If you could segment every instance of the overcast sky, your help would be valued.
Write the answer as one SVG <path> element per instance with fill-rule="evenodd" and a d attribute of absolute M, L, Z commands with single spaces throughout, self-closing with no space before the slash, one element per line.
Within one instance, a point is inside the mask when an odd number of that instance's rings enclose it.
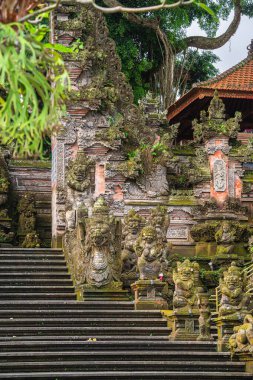
<path fill-rule="evenodd" d="M 225 71 L 239 62 L 247 56 L 247 47 L 250 43 L 251 39 L 253 39 L 253 19 L 243 16 L 239 27 L 235 35 L 231 38 L 229 42 L 225 44 L 222 48 L 214 50 L 214 53 L 220 57 L 221 61 L 216 64 L 216 66 L 219 70 L 221 72 Z M 203 31 L 200 32 L 196 22 L 189 30 L 188 35 L 193 35 L 197 33 L 199 35 L 204 35 Z M 226 28 L 229 22 L 223 22 L 218 33 L 222 33 Z"/>

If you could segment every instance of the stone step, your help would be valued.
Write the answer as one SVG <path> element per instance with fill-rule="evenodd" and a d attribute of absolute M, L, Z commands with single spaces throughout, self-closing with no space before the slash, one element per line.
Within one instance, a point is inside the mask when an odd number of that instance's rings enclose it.
<path fill-rule="evenodd" d="M 66 326 L 41 326 L 24 326 L 20 327 L 12 326 L 0 327 L 0 336 L 15 336 L 38 335 L 42 336 L 45 335 L 64 335 L 68 336 L 75 335 L 89 335 L 92 337 L 108 334 L 109 335 L 125 335 L 129 334 L 133 335 L 135 334 L 144 336 L 155 335 L 166 335 L 168 331 L 167 327 L 135 327 L 127 326 L 123 327 L 113 326 L 108 327 L 80 326 L 75 326 L 70 325 Z"/>
<path fill-rule="evenodd" d="M 143 367 L 146 370 L 161 372 L 159 371 L 175 371 L 182 372 L 191 371 L 200 372 L 204 371 L 217 372 L 243 372 L 246 366 L 242 363 L 228 361 L 224 362 L 210 361 L 190 361 L 184 360 L 182 367 L 182 361 L 150 360 L 137 360 L 133 361 L 123 360 L 88 360 L 84 361 L 80 360 L 48 361 L 30 361 L 16 362 L 15 359 L 12 361 L 4 362 L 0 362 L 0 373 L 8 372 L 27 371 L 27 372 L 32 371 L 36 372 L 43 371 L 57 371 L 64 369 L 64 371 L 81 371 L 85 372 L 110 371 L 121 371 L 128 370 L 131 368 L 135 371 L 143 371 Z"/>
<path fill-rule="evenodd" d="M 50 259 L 46 260 L 40 260 L 36 259 L 32 260 L 22 259 L 24 260 L 1 260 L 0 263 L 1 267 L 14 267 L 20 269 L 20 267 L 29 269 L 31 267 L 37 266 L 37 265 L 42 268 L 47 267 L 55 267 L 53 266 L 59 267 L 66 268 L 66 262 L 63 260 L 54 260 Z"/>
<path fill-rule="evenodd" d="M 75 292 L 75 290 L 74 286 L 0 286 L 0 294 L 6 294 L 10 293 L 11 295 L 15 293 L 20 293 L 24 294 L 28 296 L 32 293 L 68 293 Z"/>
<path fill-rule="evenodd" d="M 13 272 L 22 272 L 23 275 L 29 275 L 30 273 L 37 272 L 35 273 L 42 272 L 63 272 L 68 273 L 68 270 L 65 263 L 65 265 L 54 265 L 54 266 L 50 264 L 44 265 L 25 265 L 20 266 L 12 265 L 3 265 L 3 263 L 1 263 L 0 270 L 0 279 L 2 275 L 2 274 Z"/>
<path fill-rule="evenodd" d="M 23 248 L 15 247 L 7 248 L 9 247 L 3 248 L 1 246 L 0 251 L 0 256 L 3 255 L 8 254 L 13 255 L 17 254 L 21 255 L 25 255 L 36 254 L 36 255 L 41 254 L 50 256 L 51 255 L 57 255 L 55 254 L 63 255 L 63 251 L 61 249 L 49 248 Z"/>
<path fill-rule="evenodd" d="M 154 335 L 144 337 L 140 340 L 133 339 L 122 341 L 120 336 L 110 336 L 118 340 L 117 342 L 109 340 L 107 341 L 99 340 L 100 336 L 96 336 L 97 341 L 88 341 L 96 335 L 86 334 L 89 338 L 85 340 L 83 335 L 79 336 L 73 335 L 69 338 L 65 336 L 63 340 L 58 340 L 59 336 L 53 336 L 54 340 L 46 340 L 48 336 L 38 336 L 39 340 L 35 341 L 28 340 L 28 337 L 19 336 L 14 336 L 13 335 L 0 342 L 0 353 L 2 349 L 6 352 L 15 351 L 45 351 L 49 352 L 62 351 L 93 351 L 97 352 L 104 351 L 115 351 L 115 343 L 117 346 L 117 351 L 149 351 L 153 352 L 157 351 L 176 352 L 180 352 L 184 351 L 191 352 L 209 352 L 216 353 L 216 342 L 193 342 L 169 341 L 167 336 L 167 340 L 163 340 L 153 341 Z M 37 335 L 33 335 L 34 339 Z M 101 335 L 102 338 L 105 335 Z"/>
<path fill-rule="evenodd" d="M 115 380 L 127 380 L 131 379 L 140 380 L 150 379 L 169 380 L 241 380 L 252 380 L 252 375 L 250 374 L 234 372 L 195 372 L 161 371 L 162 372 L 152 371 L 133 371 L 116 371 L 112 372 L 107 371 L 99 372 L 82 372 L 70 371 L 66 372 L 62 371 L 53 372 L 51 371 L 38 373 L 29 371 L 30 372 L 5 373 L 0 375 L 0 379 L 29 379 L 58 380 L 70 379 L 75 380 L 91 379 L 102 380 L 106 379 Z"/>
<path fill-rule="evenodd" d="M 133 335 L 128 334 L 128 335 L 113 336 L 107 335 L 101 335 L 95 338 L 97 342 L 98 341 L 130 341 L 128 340 L 135 341 L 139 341 L 144 339 L 143 336 Z M 63 335 L 52 336 L 48 335 L 43 335 L 43 342 L 48 340 L 48 342 L 57 340 L 58 341 L 66 341 L 67 337 Z M 0 340 L 7 342 L 13 342 L 24 341 L 24 336 L 14 336 L 16 337 L 10 336 L 0 336 Z M 81 341 L 89 341 L 91 338 L 89 333 L 89 335 L 75 336 L 71 335 L 71 340 L 76 342 Z M 156 341 L 163 340 L 168 341 L 168 332 L 166 335 L 148 336 L 148 341 Z M 26 335 L 25 338 L 26 341 L 40 341 L 42 337 L 31 335 L 33 336 Z"/>
<path fill-rule="evenodd" d="M 51 341 L 55 341 L 57 338 L 57 342 L 63 342 L 68 343 L 70 338 L 74 342 L 84 342 L 89 341 L 94 338 L 96 342 L 108 341 L 112 341 L 116 342 L 121 341 L 143 341 L 143 336 L 127 334 L 129 335 L 121 335 L 117 336 L 113 335 L 100 335 L 95 338 L 90 336 L 90 334 L 86 334 L 88 335 L 83 335 L 79 336 L 71 335 L 71 337 L 64 335 L 46 335 L 42 336 L 38 335 L 26 335 L 25 340 L 27 342 L 31 342 L 29 341 L 35 342 L 36 346 L 34 346 L 34 351 L 36 351 L 36 347 L 39 351 L 39 347 L 37 346 L 37 342 L 46 342 L 50 343 Z M 13 343 L 21 341 L 24 341 L 24 337 L 22 336 L 0 336 L 0 340 L 4 342 L 9 342 Z M 148 339 L 150 342 L 163 340 L 164 341 L 168 341 L 168 333 L 165 335 L 149 335 Z M 13 351 L 12 350 L 8 345 L 4 345 L 5 350 Z M 57 350 L 58 345 L 55 349 Z"/>
<path fill-rule="evenodd" d="M 158 361 L 162 360 L 171 361 L 179 361 L 179 355 L 178 351 L 147 351 L 143 350 L 123 351 L 117 350 L 117 341 L 115 344 L 115 350 L 111 351 L 82 351 L 84 350 L 76 351 L 60 351 L 52 352 L 44 351 L 38 352 L 34 351 L 24 352 L 17 351 L 11 352 L 0 353 L 0 362 L 5 362 L 11 360 L 18 362 L 32 361 L 62 361 L 67 360 L 71 361 L 110 360 L 126 360 L 130 361 L 147 360 Z M 218 363 L 230 362 L 230 353 L 226 353 L 189 351 L 180 351 L 180 360 L 192 361 L 197 360 L 202 362 L 209 360 Z"/>
<path fill-rule="evenodd" d="M 47 261 L 53 260 L 59 262 L 64 262 L 65 260 L 64 255 L 62 254 L 50 254 L 52 255 L 46 254 L 39 254 L 41 253 L 35 254 L 29 254 L 25 255 L 15 254 L 1 254 L 0 252 L 0 263 L 4 261 L 9 261 L 13 262 L 20 261 L 18 262 L 29 261 L 33 261 L 31 260 L 40 261 Z"/>
<path fill-rule="evenodd" d="M 9 286 L 7 287 L 14 286 L 49 286 L 47 287 L 54 286 L 65 286 L 70 287 L 68 286 L 73 286 L 73 281 L 69 278 L 63 279 L 53 278 L 49 279 L 25 278 L 21 279 L 7 278 L 4 279 L 0 278 L 0 287 L 3 285 Z"/>
<path fill-rule="evenodd" d="M 97 310 L 73 309 L 71 306 L 69 309 L 63 310 L 52 309 L 48 310 L 30 310 L 10 309 L 0 310 L 0 318 L 12 317 L 13 318 L 69 318 L 67 317 L 76 318 L 114 318 L 120 319 L 129 318 L 136 318 L 144 320 L 144 319 L 157 318 L 161 319 L 161 315 L 160 311 L 146 311 L 124 310 Z"/>
<path fill-rule="evenodd" d="M 22 272 L 1 273 L 0 274 L 0 278 L 2 281 L 7 280 L 16 280 L 33 279 L 37 280 L 42 279 L 70 279 L 70 275 L 65 268 L 65 271 L 53 272 L 54 271 L 49 272 L 45 271 L 45 269 L 49 269 L 44 267 L 44 271 L 40 272 L 26 272 L 28 271 Z M 17 269 L 18 268 L 14 269 L 17 270 Z"/>
<path fill-rule="evenodd" d="M 161 327 L 167 327 L 167 322 L 159 318 L 148 318 L 144 319 L 136 318 L 126 318 L 122 319 L 116 318 L 76 318 L 71 317 L 67 318 L 16 318 L 0 319 L 0 328 L 4 327 L 16 327 L 20 326 L 24 327 L 28 326 L 29 327 L 41 326 L 45 327 L 62 326 L 60 327 L 69 326 L 70 328 L 73 326 L 88 327 L 109 327 L 113 326 L 113 328 L 124 327 L 149 327 L 156 326 L 156 328 Z"/>
<path fill-rule="evenodd" d="M 7 309 L 14 307 L 15 309 L 19 308 L 22 310 L 42 310 L 57 309 L 61 310 L 70 308 L 80 310 L 100 310 L 105 309 L 130 310 L 134 310 L 134 303 L 130 301 L 85 301 L 57 300 L 36 300 L 38 299 L 30 300 L 20 300 L 20 296 L 18 300 L 14 300 L 0 301 L 0 310 Z"/>
<path fill-rule="evenodd" d="M 71 293 L 64 292 L 60 293 L 55 293 L 51 292 L 53 293 L 28 293 L 22 294 L 22 298 L 28 300 L 56 300 L 66 300 L 64 301 L 71 300 L 76 300 L 76 296 L 73 292 Z M 21 293 L 0 293 L 0 301 L 15 300 L 20 300 L 21 296 Z"/>

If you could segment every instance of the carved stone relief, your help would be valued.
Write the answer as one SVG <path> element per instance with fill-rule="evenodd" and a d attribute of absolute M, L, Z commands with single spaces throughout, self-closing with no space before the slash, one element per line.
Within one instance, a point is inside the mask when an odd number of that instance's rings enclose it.
<path fill-rule="evenodd" d="M 226 165 L 225 161 L 221 159 L 218 159 L 214 161 L 213 170 L 213 180 L 214 188 L 216 192 L 223 192 L 225 191 L 227 187 L 226 170 Z"/>

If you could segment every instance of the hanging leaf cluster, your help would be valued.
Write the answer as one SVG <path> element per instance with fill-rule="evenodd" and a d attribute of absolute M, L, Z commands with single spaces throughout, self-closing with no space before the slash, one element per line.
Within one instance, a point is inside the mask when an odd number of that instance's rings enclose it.
<path fill-rule="evenodd" d="M 1 144 L 12 144 L 14 155 L 19 157 L 42 156 L 43 137 L 50 132 L 51 128 L 56 125 L 59 117 L 59 110 L 64 111 L 64 93 L 66 93 L 66 86 L 69 86 L 69 79 L 60 54 L 51 44 L 43 44 L 42 40 L 41 33 L 33 33 L 33 30 L 28 30 L 27 26 L 19 23 L 4 24 L 0 24 L 0 122 Z"/>

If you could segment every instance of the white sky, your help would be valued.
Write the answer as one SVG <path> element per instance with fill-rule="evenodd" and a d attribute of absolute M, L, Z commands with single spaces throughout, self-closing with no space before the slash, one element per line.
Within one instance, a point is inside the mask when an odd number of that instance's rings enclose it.
<path fill-rule="evenodd" d="M 241 22 L 237 31 L 233 37 L 221 48 L 212 51 L 222 60 L 215 65 L 219 70 L 221 72 L 225 71 L 239 62 L 247 56 L 247 47 L 250 43 L 251 39 L 253 39 L 253 20 L 243 15 Z M 188 35 L 204 35 L 203 31 L 199 29 L 196 22 L 189 30 Z M 219 30 L 219 34 L 225 31 L 229 21 L 227 22 L 223 22 Z"/>

